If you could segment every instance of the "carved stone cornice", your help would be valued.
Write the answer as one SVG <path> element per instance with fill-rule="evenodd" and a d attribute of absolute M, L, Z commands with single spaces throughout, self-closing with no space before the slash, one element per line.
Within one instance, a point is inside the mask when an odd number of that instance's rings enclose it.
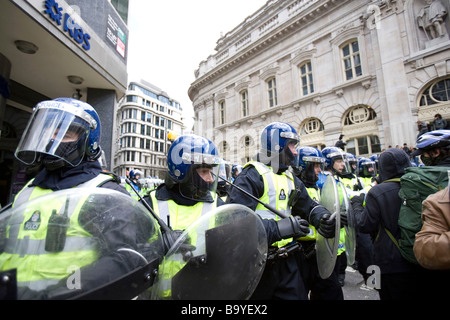
<path fill-rule="evenodd" d="M 197 69 L 195 73 L 197 78 L 191 85 L 188 91 L 188 95 L 192 101 L 198 93 L 199 88 L 228 72 L 249 61 L 257 54 L 265 51 L 296 32 L 304 26 L 309 25 L 329 11 L 332 11 L 334 7 L 340 6 L 345 1 L 339 0 L 298 0 L 290 2 L 275 2 L 265 5 L 274 12 L 269 16 L 265 8 L 260 14 L 262 16 L 268 15 L 267 19 L 260 21 L 255 17 L 251 23 L 251 30 L 258 28 L 258 23 L 263 24 L 270 20 L 270 18 L 276 15 L 283 10 L 293 10 L 295 4 L 305 6 L 295 14 L 288 15 L 288 19 L 278 24 L 269 31 L 264 33 L 260 38 L 245 46 L 234 54 L 228 53 L 230 56 L 217 63 L 216 57 L 222 58 L 224 53 L 227 49 L 221 45 L 225 44 L 224 39 L 219 39 L 221 42 L 220 50 L 216 55 L 208 57 L 208 62 L 202 61 L 200 68 L 207 68 L 206 65 L 210 64 L 214 66 L 202 74 Z M 226 40 L 228 47 L 242 41 L 243 37 L 246 38 L 250 28 L 245 27 L 245 34 L 240 34 L 237 30 L 233 30 Z"/>

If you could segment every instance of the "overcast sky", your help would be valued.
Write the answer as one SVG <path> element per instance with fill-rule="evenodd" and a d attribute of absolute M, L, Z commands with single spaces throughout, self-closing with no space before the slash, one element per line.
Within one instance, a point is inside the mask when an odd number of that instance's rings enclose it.
<path fill-rule="evenodd" d="M 216 43 L 222 34 L 226 34 L 265 4 L 268 0 L 174 0 L 170 1 L 150 0 L 130 0 L 128 22 L 129 33 L 128 46 L 128 81 L 138 81 L 143 79 L 155 85 L 163 90 L 172 98 L 179 101 L 185 111 L 192 115 L 192 103 L 189 98 L 187 92 L 191 83 L 195 80 L 194 71 L 198 68 L 199 63 L 215 52 Z"/>

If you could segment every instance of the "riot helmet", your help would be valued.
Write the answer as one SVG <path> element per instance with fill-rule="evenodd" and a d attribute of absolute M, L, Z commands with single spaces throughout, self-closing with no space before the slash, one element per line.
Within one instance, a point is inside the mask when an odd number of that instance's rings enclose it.
<path fill-rule="evenodd" d="M 261 135 L 261 150 L 259 155 L 262 162 L 266 164 L 269 164 L 276 169 L 282 166 L 295 166 L 296 147 L 300 141 L 300 137 L 292 126 L 286 123 L 280 122 L 273 122 L 264 128 Z"/>
<path fill-rule="evenodd" d="M 368 158 L 361 157 L 358 161 L 358 168 L 357 175 L 361 177 L 369 178 L 372 177 L 376 177 L 377 173 L 377 169 L 375 161 L 373 161 Z"/>
<path fill-rule="evenodd" d="M 213 142 L 203 137 L 192 134 L 179 136 L 173 143 L 169 150 L 167 159 L 168 167 L 168 171 L 165 182 L 169 189 L 177 186 L 181 195 L 186 198 L 198 201 L 212 202 L 214 201 L 217 185 L 220 160 L 217 149 Z"/>
<path fill-rule="evenodd" d="M 374 154 L 368 158 L 370 159 L 370 160 L 375 162 L 376 168 L 377 168 L 377 172 L 379 172 L 379 156 L 378 154 Z"/>
<path fill-rule="evenodd" d="M 352 172 L 351 171 L 346 155 L 346 154 L 342 149 L 335 147 L 327 147 L 322 150 L 323 157 L 325 158 L 325 169 L 330 171 L 330 172 L 339 176 L 343 176 Z"/>
<path fill-rule="evenodd" d="M 358 161 L 354 155 L 352 153 L 346 152 L 346 155 L 350 168 L 352 174 L 356 174 L 357 173 L 357 169 Z"/>
<path fill-rule="evenodd" d="M 449 156 L 450 152 L 450 130 L 437 130 L 425 133 L 417 139 L 416 144 L 417 150 L 412 153 L 411 156 L 416 156 L 420 155 L 423 163 L 427 166 L 433 166 L 438 164 Z M 438 153 L 436 149 L 440 149 Z"/>
<path fill-rule="evenodd" d="M 323 171 L 325 160 L 322 155 L 321 151 L 313 147 L 308 146 L 304 146 L 297 149 L 296 164 L 297 176 L 301 177 L 301 180 L 309 184 L 314 184 L 318 181 L 318 177 L 319 173 Z"/>
<path fill-rule="evenodd" d="M 142 178 L 143 174 L 140 170 L 131 170 L 129 174 L 130 179 L 134 180 L 138 180 L 138 179 Z"/>
<path fill-rule="evenodd" d="M 240 165 L 234 164 L 232 167 L 231 174 L 231 176 L 234 180 L 242 171 L 243 167 Z"/>
<path fill-rule="evenodd" d="M 18 160 L 28 165 L 35 163 L 42 163 L 49 170 L 55 170 L 67 166 L 77 167 L 84 160 L 97 160 L 101 155 L 100 141 L 101 129 L 100 120 L 97 113 L 92 106 L 82 101 L 70 98 L 56 98 L 58 99 L 40 102 L 35 108 L 16 150 L 15 155 Z"/>
<path fill-rule="evenodd" d="M 219 165 L 219 177 L 217 185 L 217 192 L 221 197 L 226 195 L 228 190 L 228 181 L 230 181 L 231 175 L 231 170 L 230 163 L 224 159 L 223 158 Z"/>

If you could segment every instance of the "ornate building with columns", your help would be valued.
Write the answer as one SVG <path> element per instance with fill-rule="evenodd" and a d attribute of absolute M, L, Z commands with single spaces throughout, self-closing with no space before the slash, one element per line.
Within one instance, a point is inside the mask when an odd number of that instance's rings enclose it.
<path fill-rule="evenodd" d="M 260 146 L 259 140 L 262 129 L 271 122 L 280 121 L 291 123 L 301 135 L 301 144 L 321 148 L 335 144 L 342 133 L 347 150 L 357 156 L 367 156 L 392 146 L 407 144 L 413 147 L 418 133 L 417 120 L 426 121 L 432 129 L 435 114 L 441 114 L 443 118 L 450 120 L 450 19 L 447 13 L 450 5 L 448 0 L 385 0 L 381 1 L 321 0 L 271 0 L 216 42 L 216 53 L 200 63 L 195 73 L 196 79 L 189 88 L 189 96 L 193 103 L 195 115 L 194 132 L 214 141 L 224 158 L 235 163 L 244 163 L 255 155 Z"/>

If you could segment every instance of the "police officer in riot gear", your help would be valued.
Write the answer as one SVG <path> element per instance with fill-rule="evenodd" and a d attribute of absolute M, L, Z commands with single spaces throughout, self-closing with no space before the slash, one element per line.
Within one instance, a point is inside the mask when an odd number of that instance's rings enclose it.
<path fill-rule="evenodd" d="M 129 174 L 129 178 L 130 184 L 127 183 L 125 186 L 126 189 L 134 199 L 139 200 L 139 196 L 138 196 L 139 193 L 142 197 L 144 194 L 143 189 L 140 180 L 140 178 L 142 178 L 143 173 L 139 170 L 131 170 Z M 136 192 L 132 189 L 138 190 L 138 194 Z"/>
<path fill-rule="evenodd" d="M 0 229 L 7 227 L 10 233 L 0 233 L 4 246 L 0 246 L 0 271 L 17 270 L 18 299 L 57 299 L 70 298 L 99 288 L 145 265 L 151 257 L 162 256 L 162 246 L 149 247 L 147 242 L 150 238 L 157 239 L 158 228 L 146 211 L 136 214 L 132 205 L 125 204 L 129 195 L 114 176 L 103 171 L 97 158 L 101 155 L 100 138 L 101 126 L 99 117 L 93 107 L 84 102 L 69 98 L 59 98 L 41 102 L 36 106 L 17 148 L 15 155 L 20 161 L 28 165 L 39 163 L 43 168 L 16 196 L 11 211 L 1 214 Z M 80 284 L 72 288 L 67 284 L 73 272 L 72 266 L 76 266 L 76 275 Z M 112 199 L 121 199 L 117 204 Z"/>
<path fill-rule="evenodd" d="M 336 273 L 332 273 L 327 279 L 322 279 L 319 274 L 315 252 L 315 248 L 317 235 L 315 228 L 310 226 L 311 232 L 305 237 L 298 239 L 302 246 L 302 250 L 299 256 L 299 267 L 302 272 L 306 287 L 310 292 L 310 300 L 343 300 L 343 293 L 338 281 Z M 319 174 L 323 171 L 325 160 L 320 150 L 309 146 L 306 146 L 297 148 L 296 164 L 293 168 L 296 175 L 304 184 L 311 198 L 318 202 L 320 201 L 320 190 L 316 183 L 318 179 Z"/>
<path fill-rule="evenodd" d="M 192 223 L 202 215 L 207 213 L 219 205 L 224 203 L 216 197 L 217 185 L 217 177 L 221 160 L 219 157 L 217 148 L 209 139 L 196 135 L 191 134 L 180 136 L 174 141 L 169 150 L 167 160 L 168 170 L 165 178 L 165 182 L 149 193 L 145 200 L 161 218 L 169 226 L 174 230 L 184 230 Z"/>
<path fill-rule="evenodd" d="M 264 128 L 261 135 L 261 149 L 257 156 L 258 161 L 252 161 L 246 164 L 233 183 L 263 202 L 271 205 L 288 215 L 292 215 L 289 224 L 290 230 L 295 225 L 294 231 L 286 232 L 286 225 L 287 219 L 281 219 L 254 199 L 234 188 L 230 190 L 229 202 L 242 204 L 254 210 L 263 218 L 270 247 L 269 256 L 273 257 L 267 264 L 261 280 L 251 299 L 300 299 L 307 300 L 307 293 L 297 263 L 298 250 L 291 250 L 292 239 L 281 240 L 288 236 L 296 238 L 302 237 L 309 233 L 309 223 L 316 227 L 319 232 L 327 236 L 334 236 L 334 220 L 328 221 L 325 217 L 330 214 L 325 208 L 319 205 L 311 199 L 302 182 L 289 171 L 288 167 L 294 163 L 299 136 L 294 128 L 288 124 L 280 122 L 274 122 Z M 276 253 L 270 256 L 271 251 Z"/>

